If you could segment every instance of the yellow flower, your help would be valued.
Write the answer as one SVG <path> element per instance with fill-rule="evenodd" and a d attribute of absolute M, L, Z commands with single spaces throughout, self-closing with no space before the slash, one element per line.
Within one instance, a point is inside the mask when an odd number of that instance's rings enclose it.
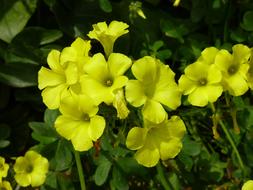
<path fill-rule="evenodd" d="M 158 163 L 159 159 L 164 160 L 170 159 L 175 157 L 180 151 L 182 147 L 182 143 L 181 140 L 185 133 L 186 129 L 184 124 L 182 120 L 177 116 L 172 116 L 169 120 L 165 119 L 162 123 L 158 124 L 152 123 L 146 120 L 144 122 L 144 128 L 136 127 L 132 128 L 129 132 L 126 140 L 126 144 L 129 149 L 138 151 L 135 154 L 135 158 L 139 164 L 143 165 L 147 167 L 153 167 Z"/>
<path fill-rule="evenodd" d="M 179 5 L 181 0 L 175 0 L 173 4 L 173 6 L 178 6 Z"/>
<path fill-rule="evenodd" d="M 109 26 L 105 23 L 107 22 L 100 22 L 96 24 L 92 25 L 93 26 L 93 30 L 88 33 L 88 35 L 91 39 L 95 39 L 99 41 L 102 45 L 104 49 L 105 53 L 108 58 L 109 54 L 113 52 L 113 47 L 115 42 L 117 38 L 129 32 L 127 29 L 130 26 L 125 23 L 117 21 L 112 21 L 109 25 Z"/>
<path fill-rule="evenodd" d="M 125 86 L 129 78 L 123 75 L 128 69 L 131 65 L 131 59 L 124 55 L 119 53 L 112 53 L 109 57 L 107 62 L 104 57 L 101 53 L 97 53 L 99 54 L 95 54 L 85 66 L 85 71 L 88 75 L 83 76 L 81 80 L 82 92 L 87 94 L 88 96 L 92 97 L 97 105 L 104 101 L 107 105 L 112 104 L 115 97 L 115 91 Z"/>
<path fill-rule="evenodd" d="M 174 79 L 175 73 L 166 65 L 162 64 L 159 60 L 149 56 L 145 56 L 134 63 L 131 69 L 133 74 L 137 80 L 129 80 L 126 86 L 126 98 L 129 103 L 135 107 L 139 107 L 143 105 L 142 111 L 144 118 L 150 121 L 155 123 L 159 123 L 163 121 L 166 117 L 167 113 L 163 107 L 162 104 L 172 109 L 176 109 L 181 103 L 181 92 L 178 87 Z"/>
<path fill-rule="evenodd" d="M 48 66 L 49 64 L 50 69 L 43 67 L 40 70 L 38 74 L 38 86 L 40 90 L 44 89 L 42 93 L 43 102 L 46 104 L 49 109 L 54 109 L 59 108 L 60 103 L 61 99 L 69 95 L 71 90 L 77 93 L 81 90 L 80 89 L 79 79 L 82 74 L 84 74 L 83 68 L 85 63 L 89 60 L 88 54 L 91 47 L 89 41 L 85 41 L 78 37 L 71 45 L 72 46 L 63 49 L 62 53 L 56 50 L 52 50 L 49 54 L 47 58 Z"/>
<path fill-rule="evenodd" d="M 7 176 L 8 172 L 9 166 L 6 162 L 5 164 L 5 158 L 4 158 L 0 156 L 0 183 L 2 179 L 2 178 Z"/>
<path fill-rule="evenodd" d="M 249 180 L 245 182 L 242 187 L 242 190 L 252 190 L 253 188 L 253 180 Z"/>
<path fill-rule="evenodd" d="M 0 190 L 12 190 L 12 188 L 9 182 L 7 181 L 3 181 L 1 182 L 0 180 Z"/>
<path fill-rule="evenodd" d="M 249 69 L 247 75 L 247 79 L 249 88 L 252 90 L 253 90 L 253 48 L 251 48 L 251 54 L 249 64 Z"/>
<path fill-rule="evenodd" d="M 84 40 L 82 38 L 78 37 L 71 45 L 70 47 L 67 47 L 63 49 L 61 54 L 60 59 L 61 64 L 63 64 L 67 62 L 76 62 L 78 63 L 80 68 L 79 69 L 81 72 L 83 69 L 84 63 L 86 63 L 89 59 L 89 52 L 91 48 L 91 46 L 90 41 Z"/>
<path fill-rule="evenodd" d="M 124 94 L 123 89 L 119 89 L 121 90 L 116 90 L 115 95 L 115 97 L 113 101 L 113 105 L 117 111 L 117 117 L 121 119 L 125 119 L 128 115 L 130 111 L 128 109 L 126 103 L 127 105 Z"/>
<path fill-rule="evenodd" d="M 86 151 L 93 147 L 93 141 L 96 141 L 103 133 L 105 126 L 105 121 L 103 117 L 96 115 L 98 111 L 98 107 L 91 98 L 85 95 L 74 96 L 66 97 L 62 102 L 60 106 L 60 111 L 62 114 L 56 119 L 55 124 L 56 131 L 62 136 L 68 140 L 71 140 L 75 150 L 80 151 Z"/>
<path fill-rule="evenodd" d="M 241 44 L 237 44 L 232 47 L 233 52 L 232 56 L 227 50 L 220 50 L 217 54 L 215 59 L 215 63 L 221 71 L 223 76 L 222 83 L 224 90 L 228 90 L 229 93 L 234 96 L 240 96 L 244 94 L 248 89 L 248 85 L 246 79 L 246 75 L 250 66 L 247 63 L 250 56 L 250 49 L 246 46 Z"/>
<path fill-rule="evenodd" d="M 222 79 L 222 77 L 221 73 L 217 67 L 214 64 L 210 65 L 204 63 L 199 61 L 189 65 L 185 68 L 185 74 L 180 77 L 179 82 L 179 86 L 181 90 L 182 90 L 184 95 L 189 95 L 188 100 L 192 105 L 197 106 L 202 106 L 200 107 L 206 106 L 209 102 L 213 103 L 214 102 L 221 96 L 223 89 L 220 83 Z"/>
<path fill-rule="evenodd" d="M 207 47 L 209 48 L 205 48 L 201 53 L 201 56 L 199 57 L 197 61 L 200 61 L 204 63 L 209 65 L 214 64 L 215 59 L 217 54 L 219 51 L 220 50 L 215 47 Z"/>
<path fill-rule="evenodd" d="M 14 165 L 15 176 L 14 177 L 16 181 L 20 186 L 25 187 L 31 185 L 32 187 L 36 187 L 42 185 L 45 181 L 49 166 L 48 160 L 44 157 L 43 157 L 38 153 L 34 151 L 30 150 L 28 151 L 27 151 L 24 157 L 22 156 L 18 157 Z"/>

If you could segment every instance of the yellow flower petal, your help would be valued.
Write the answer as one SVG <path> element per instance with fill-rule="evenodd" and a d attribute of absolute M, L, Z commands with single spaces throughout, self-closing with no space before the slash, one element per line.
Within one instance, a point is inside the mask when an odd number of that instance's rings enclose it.
<path fill-rule="evenodd" d="M 79 78 L 77 65 L 73 62 L 69 62 L 65 70 L 66 82 L 66 84 L 70 85 L 74 84 L 78 81 L 78 77 Z"/>
<path fill-rule="evenodd" d="M 101 53 L 96 53 L 85 66 L 84 69 L 87 74 L 94 79 L 101 82 L 102 83 L 106 82 L 104 81 L 111 77 L 109 73 L 108 66 L 106 61 L 104 57 Z"/>
<path fill-rule="evenodd" d="M 106 126 L 105 119 L 101 116 L 97 116 L 97 115 L 93 117 L 92 117 L 90 121 L 89 130 L 89 135 L 92 140 L 95 141 L 99 138 L 100 138 L 103 133 L 103 132 L 105 128 L 105 124 Z"/>
<path fill-rule="evenodd" d="M 160 144 L 160 154 L 161 160 L 165 160 L 173 158 L 180 152 L 182 148 L 182 144 L 180 140 L 181 139 L 176 138 L 172 138 L 168 141 L 162 141 Z"/>
<path fill-rule="evenodd" d="M 213 65 L 210 66 L 208 72 L 207 78 L 208 84 L 211 84 L 220 83 L 222 79 L 222 75 L 220 71 L 217 67 L 217 66 L 213 64 Z"/>
<path fill-rule="evenodd" d="M 131 67 L 132 72 L 136 78 L 137 79 L 143 83 L 145 84 L 149 84 L 154 82 L 156 77 L 157 70 L 157 66 L 156 61 L 155 59 L 149 56 L 146 56 L 142 58 L 137 60 L 132 66 L 132 69 Z"/>
<path fill-rule="evenodd" d="M 233 59 L 235 63 L 240 64 L 246 63 L 250 57 L 250 48 L 245 45 L 241 44 L 237 44 L 232 47 L 233 53 Z"/>
<path fill-rule="evenodd" d="M 193 81 L 197 81 L 202 78 L 206 78 L 208 71 L 210 66 L 206 64 L 204 64 L 201 62 L 195 62 L 195 63 L 188 65 L 185 69 L 185 75 L 190 79 Z"/>
<path fill-rule="evenodd" d="M 156 123 L 160 123 L 166 118 L 167 114 L 167 113 L 164 109 L 161 104 L 153 100 L 148 99 L 143 108 L 142 111 L 144 118 L 152 122 Z"/>
<path fill-rule="evenodd" d="M 33 173 L 31 176 L 31 185 L 32 187 L 36 187 L 41 186 L 44 182 L 46 178 L 46 175 L 44 174 L 37 173 Z"/>
<path fill-rule="evenodd" d="M 51 109 L 56 109 L 58 108 L 60 104 L 61 96 L 64 90 L 68 88 L 67 87 L 65 84 L 60 84 L 62 85 L 59 85 L 55 87 L 49 87 L 45 88 L 42 92 L 42 95 L 43 101 L 48 108 Z"/>
<path fill-rule="evenodd" d="M 252 190 L 253 188 L 253 180 L 249 180 L 245 182 L 242 187 L 242 190 Z"/>
<path fill-rule="evenodd" d="M 82 110 L 83 113 L 87 113 L 90 117 L 95 116 L 98 111 L 98 107 L 93 100 L 89 96 L 85 95 L 79 95 L 79 99 L 78 103 L 79 109 Z"/>
<path fill-rule="evenodd" d="M 216 56 L 219 51 L 220 50 L 215 47 L 207 47 L 209 48 L 205 48 L 201 53 L 201 55 L 198 59 L 198 61 L 202 62 L 206 64 L 210 65 L 214 63 L 215 59 Z"/>
<path fill-rule="evenodd" d="M 14 176 L 15 180 L 20 186 L 25 187 L 29 186 L 31 183 L 31 176 L 26 174 L 20 173 L 21 174 L 17 174 Z"/>
<path fill-rule="evenodd" d="M 132 128 L 129 132 L 127 136 L 126 142 L 126 146 L 130 149 L 133 150 L 137 150 L 143 147 L 146 140 L 146 136 L 148 131 L 146 128 L 145 128 L 136 127 Z"/>
<path fill-rule="evenodd" d="M 228 69 L 231 65 L 233 62 L 233 56 L 226 50 L 220 50 L 217 54 L 215 60 L 215 66 L 216 64 L 218 68 L 222 71 L 226 73 Z"/>
<path fill-rule="evenodd" d="M 182 93 L 181 92 L 177 86 L 169 88 L 169 87 L 162 89 L 156 90 L 154 95 L 153 100 L 157 101 L 167 106 L 172 109 L 176 109 L 181 103 L 181 97 Z"/>
<path fill-rule="evenodd" d="M 170 136 L 176 137 L 181 139 L 185 135 L 186 129 L 185 125 L 183 121 L 180 117 L 176 116 L 172 116 L 168 121 L 167 125 L 168 127 L 169 136 L 172 137 Z"/>
<path fill-rule="evenodd" d="M 63 73 L 63 69 L 61 65 L 60 64 L 60 52 L 57 50 L 51 50 L 49 54 L 48 53 L 47 62 L 49 66 L 54 72 L 59 73 Z"/>
<path fill-rule="evenodd" d="M 57 118 L 55 122 L 55 127 L 57 132 L 62 136 L 68 140 L 72 139 L 76 132 L 75 129 L 80 125 L 80 121 L 73 120 L 73 118 L 69 118 L 63 115 L 62 115 L 58 117 Z"/>
<path fill-rule="evenodd" d="M 76 130 L 75 128 L 75 134 L 72 138 L 71 140 L 75 150 L 80 151 L 86 151 L 93 147 L 93 145 L 91 137 L 89 135 L 89 127 L 90 123 L 88 122 L 84 122 L 80 124 Z"/>
<path fill-rule="evenodd" d="M 122 75 L 130 68 L 132 62 L 131 59 L 123 54 L 117 53 L 111 53 L 108 59 L 108 64 L 110 72 L 112 75 L 114 77 Z"/>
<path fill-rule="evenodd" d="M 231 95 L 236 96 L 240 96 L 244 94 L 248 89 L 248 85 L 245 79 L 241 77 L 242 76 L 238 73 L 226 79 L 225 80 L 227 89 Z"/>
<path fill-rule="evenodd" d="M 206 92 L 206 88 L 204 87 L 200 87 L 196 89 L 195 88 L 195 92 L 194 90 L 190 95 L 189 93 L 188 100 L 191 104 L 195 106 L 199 106 L 202 107 L 207 105 L 208 103 L 208 96 Z"/>
<path fill-rule="evenodd" d="M 81 82 L 82 92 L 85 93 L 93 99 L 96 105 L 98 105 L 102 102 L 112 102 L 113 100 L 113 95 L 111 92 L 110 88 L 108 88 L 104 85 L 98 81 L 94 80 L 94 79 L 87 76 L 83 76 L 81 80 Z"/>
<path fill-rule="evenodd" d="M 147 167 L 151 167 L 155 166 L 158 162 L 160 158 L 159 150 L 155 146 L 152 142 L 152 140 L 148 140 L 144 142 L 146 143 L 145 144 L 141 149 L 137 150 L 137 151 L 134 156 L 138 163 Z M 148 136 L 147 139 L 150 139 Z"/>
<path fill-rule="evenodd" d="M 81 39 L 83 38 L 77 37 L 79 38 L 76 38 L 74 42 L 71 44 L 71 48 L 72 47 L 76 50 L 78 55 L 89 56 L 89 52 L 91 48 L 91 46 L 90 41 L 86 40 Z"/>
<path fill-rule="evenodd" d="M 56 73 L 51 70 L 48 69 L 44 67 L 43 67 L 39 70 L 38 75 L 38 87 L 40 90 L 46 87 L 51 86 L 56 86 L 60 84 L 65 83 L 65 78 L 63 74 Z"/>
<path fill-rule="evenodd" d="M 12 190 L 12 188 L 9 182 L 7 181 L 2 181 L 2 183 L 0 179 L 0 189 L 7 190 Z"/>
<path fill-rule="evenodd" d="M 144 92 L 144 89 L 142 83 L 136 80 L 129 80 L 125 88 L 126 90 L 126 98 L 128 102 L 132 105 L 136 107 L 139 107 L 145 103 L 147 98 Z"/>
<path fill-rule="evenodd" d="M 179 82 L 178 80 L 180 90 L 184 92 L 182 93 L 185 95 L 191 94 L 197 87 L 196 81 L 194 81 L 188 78 L 186 75 L 182 75 L 179 80 Z"/>

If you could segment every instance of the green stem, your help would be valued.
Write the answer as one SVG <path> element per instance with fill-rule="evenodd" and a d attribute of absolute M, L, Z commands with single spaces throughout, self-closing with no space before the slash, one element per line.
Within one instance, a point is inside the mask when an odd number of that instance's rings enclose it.
<path fill-rule="evenodd" d="M 243 171 L 244 173 L 244 165 L 238 150 L 231 136 L 224 123 L 220 120 L 219 123 L 221 125 L 222 129 L 224 132 L 227 138 L 233 149 L 233 150 L 235 153 L 239 163 L 240 167 Z"/>
<path fill-rule="evenodd" d="M 77 168 L 79 177 L 81 188 L 81 190 L 86 190 L 86 188 L 84 174 L 82 166 L 79 152 L 78 152 L 74 150 L 74 152 Z"/>
<path fill-rule="evenodd" d="M 164 188 L 164 190 L 173 190 L 173 188 L 171 184 L 169 184 L 169 183 L 166 179 L 164 172 L 164 171 L 160 162 L 156 165 L 156 167 L 159 179 L 161 183 Z"/>

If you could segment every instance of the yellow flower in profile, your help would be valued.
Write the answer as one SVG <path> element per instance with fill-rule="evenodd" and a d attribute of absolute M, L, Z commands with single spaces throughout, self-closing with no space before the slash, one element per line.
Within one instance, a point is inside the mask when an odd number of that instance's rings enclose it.
<path fill-rule="evenodd" d="M 77 95 L 79 96 L 73 95 L 75 96 L 71 96 L 64 98 L 60 106 L 60 111 L 62 114 L 56 119 L 55 124 L 56 131 L 62 136 L 68 140 L 71 140 L 75 150 L 80 151 L 86 151 L 93 147 L 93 141 L 97 141 L 97 140 L 103 133 L 105 126 L 105 120 L 102 116 L 96 115 L 98 111 L 98 106 L 94 103 L 92 99 L 86 95 Z"/>
<path fill-rule="evenodd" d="M 194 63 L 189 65 L 185 68 L 185 74 L 180 77 L 179 82 L 179 86 L 181 90 L 182 90 L 184 95 L 189 95 L 188 100 L 192 105 L 197 106 L 201 106 L 201 107 L 205 106 L 210 102 L 212 103 L 216 101 L 221 95 L 223 91 L 223 89 L 221 85 L 222 75 L 220 71 L 214 64 L 210 65 L 203 63 L 205 62 L 198 61 Z"/>
<path fill-rule="evenodd" d="M 205 48 L 201 53 L 201 56 L 199 57 L 197 61 L 199 61 L 209 65 L 214 64 L 215 59 L 217 54 L 219 51 L 220 50 L 215 47 L 207 47 L 209 48 Z"/>
<path fill-rule="evenodd" d="M 107 61 L 105 60 L 104 56 L 100 53 L 94 55 L 86 65 L 84 69 L 87 75 L 82 76 L 81 82 L 82 92 L 87 94 L 88 96 L 92 97 L 97 105 L 103 102 L 109 105 L 112 104 L 115 97 L 115 91 L 125 86 L 129 78 L 123 75 L 128 69 L 132 63 L 131 59 L 124 55 L 119 53 L 111 53 Z"/>
<path fill-rule="evenodd" d="M 7 181 L 3 181 L 1 182 L 0 180 L 0 190 L 12 190 L 12 188 L 9 182 Z"/>
<path fill-rule="evenodd" d="M 177 116 L 172 116 L 169 120 L 165 119 L 162 123 L 157 124 L 144 120 L 144 128 L 136 127 L 132 128 L 129 132 L 126 141 L 126 145 L 129 149 L 133 150 L 137 150 L 134 156 L 138 163 L 147 167 L 153 167 L 158 163 L 159 159 L 163 160 L 167 160 L 175 157 L 180 151 L 182 147 L 182 143 L 181 140 L 185 133 L 186 129 L 183 121 Z"/>
<path fill-rule="evenodd" d="M 152 122 L 156 123 L 160 123 L 166 118 L 167 114 L 165 110 L 162 105 L 164 105 L 172 109 L 176 109 L 181 103 L 181 92 L 178 87 L 174 79 L 175 73 L 168 67 L 170 66 L 162 64 L 159 60 L 149 56 L 145 56 L 134 63 L 131 69 L 133 74 L 137 80 L 129 80 L 126 86 L 126 98 L 129 103 L 135 107 L 143 106 L 142 111 L 144 118 Z"/>
<path fill-rule="evenodd" d="M 249 67 L 249 71 L 248 69 L 247 77 L 248 85 L 251 90 L 253 90 L 253 48 L 251 48 L 251 54 L 249 62 L 248 61 Z"/>
<path fill-rule="evenodd" d="M 47 57 L 47 61 L 50 69 L 43 67 L 39 70 L 38 77 L 38 86 L 40 90 L 44 89 L 42 92 L 43 101 L 49 109 L 55 109 L 59 108 L 60 103 L 61 99 L 69 95 L 71 90 L 77 93 L 81 90 L 80 89 L 79 79 L 82 74 L 84 74 L 83 68 L 86 62 L 89 60 L 88 53 L 91 47 L 89 41 L 85 41 L 78 37 L 71 45 L 71 47 L 64 48 L 61 54 L 58 50 L 52 50 Z"/>
<path fill-rule="evenodd" d="M 215 64 L 221 71 L 223 76 L 222 83 L 224 90 L 228 90 L 229 94 L 233 95 L 234 96 L 240 96 L 244 94 L 248 89 L 247 78 L 246 76 L 249 68 L 248 62 L 250 55 L 250 49 L 246 46 L 241 44 L 237 44 L 232 47 L 233 52 L 232 56 L 227 50 L 220 50 L 217 54 L 215 60 Z"/>
<path fill-rule="evenodd" d="M 117 111 L 117 117 L 121 119 L 125 119 L 128 115 L 130 111 L 128 110 L 127 105 L 124 94 L 123 89 L 120 89 L 115 91 L 115 97 L 113 101 L 113 105 Z"/>
<path fill-rule="evenodd" d="M 44 157 L 43 157 L 38 153 L 34 151 L 30 150 L 28 151 L 27 151 L 24 157 L 22 156 L 18 157 L 14 165 L 15 176 L 14 177 L 16 181 L 20 186 L 25 187 L 29 186 L 30 185 L 33 187 L 37 187 L 42 185 L 45 181 L 49 166 L 48 160 Z"/>
<path fill-rule="evenodd" d="M 4 158 L 0 156 L 0 180 L 1 182 L 2 178 L 7 176 L 9 168 L 9 166 L 6 162 L 5 164 L 5 158 Z"/>
<path fill-rule="evenodd" d="M 253 190 L 253 180 L 249 180 L 245 182 L 242 187 L 242 190 Z"/>
<path fill-rule="evenodd" d="M 100 22 L 91 26 L 93 26 L 93 30 L 88 33 L 88 35 L 91 39 L 95 39 L 99 41 L 102 45 L 104 49 L 105 53 L 107 57 L 113 52 L 113 47 L 115 42 L 117 38 L 129 32 L 127 29 L 129 26 L 129 25 L 123 22 L 116 21 L 112 21 L 109 25 L 109 26 L 105 23 L 107 22 Z"/>

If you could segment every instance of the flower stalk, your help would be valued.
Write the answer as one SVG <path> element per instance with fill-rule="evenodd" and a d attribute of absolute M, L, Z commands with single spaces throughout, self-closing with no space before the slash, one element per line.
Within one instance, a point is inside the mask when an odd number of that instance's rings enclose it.
<path fill-rule="evenodd" d="M 81 188 L 81 190 L 86 190 L 86 188 L 84 174 L 82 166 L 79 152 L 78 152 L 74 150 L 74 154 L 77 167 L 79 177 Z"/>

